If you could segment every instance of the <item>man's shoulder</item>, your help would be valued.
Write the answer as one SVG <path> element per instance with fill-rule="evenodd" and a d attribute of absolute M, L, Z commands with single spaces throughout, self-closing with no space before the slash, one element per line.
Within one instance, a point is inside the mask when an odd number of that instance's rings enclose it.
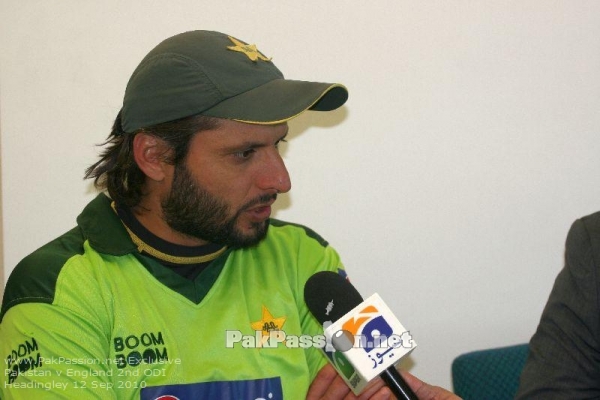
<path fill-rule="evenodd" d="M 0 321 L 9 308 L 18 304 L 30 302 L 39 302 L 52 303 L 58 277 L 63 267 L 69 259 L 78 254 L 83 254 L 83 245 L 84 239 L 79 228 L 75 227 L 57 238 L 39 248 L 20 261 L 11 273 L 6 285 L 0 313 Z"/>
<path fill-rule="evenodd" d="M 270 219 L 270 226 L 269 230 L 274 234 L 281 237 L 287 237 L 299 240 L 310 240 L 314 241 L 322 247 L 328 247 L 329 243 L 319 234 L 310 228 L 304 225 L 275 219 Z"/>

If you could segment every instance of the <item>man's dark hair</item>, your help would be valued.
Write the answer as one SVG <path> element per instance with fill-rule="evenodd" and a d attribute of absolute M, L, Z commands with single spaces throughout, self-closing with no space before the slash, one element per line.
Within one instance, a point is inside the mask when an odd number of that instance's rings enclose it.
<path fill-rule="evenodd" d="M 118 204 L 133 207 L 139 203 L 144 194 L 143 189 L 146 176 L 139 168 L 134 158 L 133 149 L 133 139 L 137 133 L 145 133 L 156 137 L 167 145 L 167 150 L 164 155 L 164 161 L 175 166 L 185 160 L 192 137 L 197 133 L 204 130 L 215 129 L 218 125 L 218 119 L 199 115 L 193 116 L 158 124 L 129 133 L 123 131 L 121 120 L 121 112 L 119 112 L 113 125 L 112 130 L 106 141 L 100 146 L 107 146 L 100 156 L 100 160 L 86 169 L 85 178 L 93 178 L 95 187 L 101 190 L 107 190 L 111 198 Z"/>

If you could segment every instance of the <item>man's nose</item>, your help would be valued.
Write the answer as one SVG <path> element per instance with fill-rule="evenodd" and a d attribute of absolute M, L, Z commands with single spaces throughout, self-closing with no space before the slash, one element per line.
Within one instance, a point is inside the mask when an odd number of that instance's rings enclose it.
<path fill-rule="evenodd" d="M 290 177 L 284 162 L 279 153 L 276 150 L 269 154 L 267 161 L 257 180 L 257 183 L 260 188 L 264 190 L 274 190 L 278 193 L 287 193 L 291 188 L 291 182 Z"/>

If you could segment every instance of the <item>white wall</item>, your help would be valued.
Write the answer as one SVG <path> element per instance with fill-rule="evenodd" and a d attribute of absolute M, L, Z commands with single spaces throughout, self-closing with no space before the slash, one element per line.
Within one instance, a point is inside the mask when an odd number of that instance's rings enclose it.
<path fill-rule="evenodd" d="M 82 181 L 83 170 L 95 159 L 98 150 L 93 145 L 103 141 L 120 106 L 124 88 L 131 72 L 147 51 L 165 37 L 190 29 L 217 29 L 257 44 L 291 78 L 344 82 L 350 88 L 350 100 L 344 108 L 328 115 L 306 115 L 293 122 L 292 140 L 284 150 L 295 188 L 281 200 L 276 217 L 308 224 L 329 240 L 341 253 L 354 283 L 365 296 L 378 290 L 420 344 L 411 357 L 413 374 L 449 388 L 451 360 L 461 352 L 528 341 L 534 330 L 553 281 L 562 264 L 565 237 L 572 220 L 600 208 L 600 52 L 600 1 L 408 1 L 404 0 L 354 1 L 158 1 L 0 0 L 0 107 L 5 277 L 22 256 L 71 227 L 82 206 L 94 196 L 90 183 Z"/>

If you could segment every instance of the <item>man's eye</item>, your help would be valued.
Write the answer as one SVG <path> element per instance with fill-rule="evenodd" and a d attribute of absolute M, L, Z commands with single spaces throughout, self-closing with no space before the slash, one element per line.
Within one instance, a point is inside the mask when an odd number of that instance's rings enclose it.
<path fill-rule="evenodd" d="M 254 149 L 248 149 L 243 151 L 235 153 L 235 156 L 241 159 L 246 159 L 250 158 L 251 155 L 257 151 Z"/>

